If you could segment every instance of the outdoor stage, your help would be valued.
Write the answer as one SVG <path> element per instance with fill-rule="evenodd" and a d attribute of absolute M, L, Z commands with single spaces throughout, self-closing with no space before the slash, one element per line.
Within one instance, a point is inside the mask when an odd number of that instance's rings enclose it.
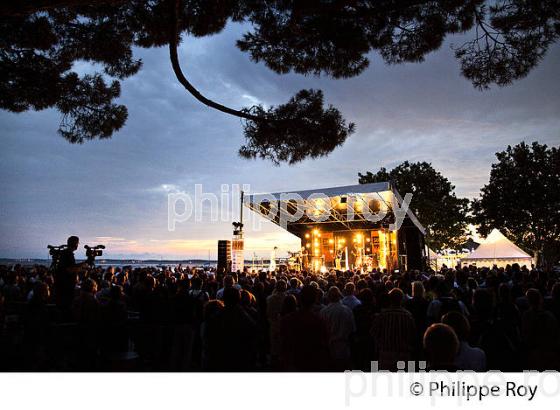
<path fill-rule="evenodd" d="M 301 239 L 301 250 L 297 256 L 296 265 L 301 269 L 319 271 L 335 268 L 340 270 L 359 269 L 366 271 L 377 269 L 392 271 L 399 269 L 421 269 L 425 263 L 424 228 L 410 210 L 403 206 L 404 202 L 401 196 L 389 182 L 374 183 L 285 193 L 259 194 L 249 196 L 244 204 L 254 211 Z M 395 210 L 402 209 L 400 225 L 395 223 L 397 219 Z"/>

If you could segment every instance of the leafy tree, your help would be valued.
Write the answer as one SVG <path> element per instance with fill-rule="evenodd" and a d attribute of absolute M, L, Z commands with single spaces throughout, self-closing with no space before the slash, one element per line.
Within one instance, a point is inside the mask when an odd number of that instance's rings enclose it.
<path fill-rule="evenodd" d="M 560 32 L 560 0 L 377 0 L 373 1 L 355 0 L 340 1 L 248 0 L 5 0 L 0 3 L 0 108 L 16 112 L 56 108 L 64 115 L 59 132 L 67 140 L 78 143 L 97 138 L 107 138 L 124 125 L 127 117 L 126 107 L 116 102 L 120 94 L 119 81 L 136 74 L 143 64 L 133 56 L 133 47 L 169 46 L 171 63 L 178 80 L 190 94 L 209 107 L 242 118 L 246 142 L 239 151 L 242 156 L 248 158 L 260 157 L 279 162 L 295 163 L 306 158 L 327 155 L 356 130 L 354 124 L 346 122 L 339 110 L 329 105 L 325 106 L 321 90 L 299 90 L 288 102 L 267 109 L 257 106 L 234 109 L 208 99 L 190 83 L 181 68 L 177 48 L 183 34 L 198 37 L 214 35 L 222 30 L 228 22 L 243 22 L 250 29 L 237 43 L 238 48 L 277 73 L 296 73 L 345 78 L 357 76 L 367 68 L 373 51 L 389 64 L 423 61 L 425 54 L 438 49 L 448 34 L 469 33 L 470 39 L 454 49 L 464 76 L 481 90 L 495 84 L 503 86 L 526 75 L 542 58 Z M 81 77 L 72 70 L 76 61 L 94 62 L 103 72 Z"/>
<path fill-rule="evenodd" d="M 424 162 L 411 163 L 406 161 L 389 171 L 385 167 L 374 173 L 368 172 L 364 174 L 359 173 L 359 184 L 390 181 L 403 196 L 410 192 L 413 196 L 410 207 L 427 230 L 426 242 L 432 249 L 437 250 L 450 248 L 457 249 L 466 241 L 467 215 L 469 200 L 462 198 L 457 198 L 454 192 L 455 187 L 439 172 L 434 169 L 430 163 Z"/>
<path fill-rule="evenodd" d="M 536 142 L 529 146 L 523 142 L 513 147 L 509 145 L 505 151 L 496 153 L 498 162 L 492 165 L 489 183 L 482 188 L 480 197 L 472 202 L 473 221 L 478 225 L 478 232 L 485 236 L 494 228 L 499 229 L 527 250 L 532 252 L 541 265 L 549 265 L 558 261 L 560 254 L 560 151 L 558 147 L 549 148 Z"/>

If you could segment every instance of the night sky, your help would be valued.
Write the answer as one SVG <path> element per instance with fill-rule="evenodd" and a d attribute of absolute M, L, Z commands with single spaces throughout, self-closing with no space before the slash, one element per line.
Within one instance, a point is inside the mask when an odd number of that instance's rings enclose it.
<path fill-rule="evenodd" d="M 231 24 L 219 35 L 202 39 L 186 39 L 180 51 L 184 71 L 199 90 L 212 99 L 237 108 L 258 103 L 269 105 L 285 103 L 300 88 L 322 88 L 327 102 L 339 108 L 347 119 L 356 123 L 358 131 L 328 157 L 295 165 L 274 167 L 270 162 L 241 160 L 236 151 L 244 143 L 240 120 L 202 106 L 179 85 L 172 73 L 166 48 L 134 50 L 144 63 L 140 73 L 122 82 L 122 101 L 129 109 L 127 125 L 110 140 L 71 145 L 56 134 L 61 115 L 53 110 L 16 114 L 0 111 L 2 142 L 0 173 L 2 200 L 0 204 L 0 257 L 47 257 L 46 244 L 62 244 L 71 233 L 80 236 L 82 244 L 105 243 L 107 257 L 162 258 L 207 258 L 216 256 L 216 240 L 231 237 L 231 222 L 181 223 L 173 233 L 167 230 L 167 192 L 194 192 L 194 184 L 203 184 L 204 191 L 219 193 L 222 184 L 250 184 L 252 192 L 272 192 L 357 184 L 358 172 L 376 171 L 382 166 L 391 168 L 405 160 L 430 162 L 456 185 L 457 196 L 475 197 L 488 179 L 495 153 L 521 141 L 560 144 L 560 46 L 551 48 L 542 63 L 525 78 L 508 87 L 479 92 L 462 76 L 449 44 L 462 42 L 460 36 L 450 37 L 439 51 L 429 54 L 424 63 L 387 66 L 373 53 L 370 68 L 357 78 L 346 80 L 275 74 L 262 65 L 253 63 L 233 45 L 246 28 Z M 268 255 L 273 246 L 278 246 L 282 257 L 287 249 L 298 249 L 298 240 L 267 222 L 261 231 L 246 230 L 246 254 Z M 79 73 L 96 69 L 84 63 L 75 68 Z"/>

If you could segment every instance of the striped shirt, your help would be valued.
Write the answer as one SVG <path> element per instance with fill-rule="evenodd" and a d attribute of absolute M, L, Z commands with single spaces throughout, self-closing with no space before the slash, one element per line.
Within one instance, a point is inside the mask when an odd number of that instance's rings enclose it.
<path fill-rule="evenodd" d="M 382 311 L 374 320 L 372 328 L 372 334 L 375 340 L 377 348 L 380 352 L 398 352 L 407 353 L 414 350 L 415 340 L 415 325 L 413 317 L 408 311 L 400 307 L 398 308 L 390 308 Z"/>

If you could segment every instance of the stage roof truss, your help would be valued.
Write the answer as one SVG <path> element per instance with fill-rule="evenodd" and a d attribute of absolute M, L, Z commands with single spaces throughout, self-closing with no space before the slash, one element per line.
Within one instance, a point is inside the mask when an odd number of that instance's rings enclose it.
<path fill-rule="evenodd" d="M 363 211 L 365 206 L 372 212 L 369 202 L 369 196 L 377 196 L 384 205 L 387 217 L 393 211 L 392 200 L 393 196 L 397 203 L 402 206 L 403 201 L 401 196 L 386 182 L 342 187 L 337 187 L 288 193 L 258 194 L 247 196 L 244 205 L 276 224 L 280 226 L 280 216 L 286 219 L 288 225 L 294 228 L 320 224 L 339 224 L 348 230 L 357 229 L 352 225 L 359 224 L 375 223 L 366 218 Z M 303 215 L 298 221 L 291 221 L 297 210 L 293 202 L 296 195 L 303 199 L 300 203 L 302 207 Z M 424 234 L 425 230 L 409 208 L 407 215 L 416 227 Z M 349 213 L 346 207 L 342 213 L 338 208 L 344 197 L 346 197 L 346 206 L 353 206 L 352 219 L 348 219 Z M 328 208 L 329 212 L 328 219 L 313 219 L 309 215 L 324 213 Z M 271 200 L 275 202 L 277 209 L 273 216 L 270 216 L 270 207 L 263 206 L 266 202 L 271 203 Z M 361 205 L 361 211 L 356 211 L 355 201 L 359 201 Z M 350 196 L 353 201 L 347 201 Z M 322 204 L 327 199 L 328 203 Z M 320 195 L 311 198 L 312 195 Z M 282 204 L 279 202 L 287 202 Z"/>
<path fill-rule="evenodd" d="M 369 194 L 354 194 L 354 196 L 360 200 L 364 208 L 367 208 L 371 210 L 368 201 L 363 197 Z M 392 205 L 388 203 L 387 203 L 386 199 L 378 192 L 374 192 L 385 205 L 387 209 L 386 208 L 386 213 L 388 212 L 392 212 Z M 360 217 L 362 221 L 368 221 L 363 215 L 363 211 L 358 213 L 355 213 Z"/>

